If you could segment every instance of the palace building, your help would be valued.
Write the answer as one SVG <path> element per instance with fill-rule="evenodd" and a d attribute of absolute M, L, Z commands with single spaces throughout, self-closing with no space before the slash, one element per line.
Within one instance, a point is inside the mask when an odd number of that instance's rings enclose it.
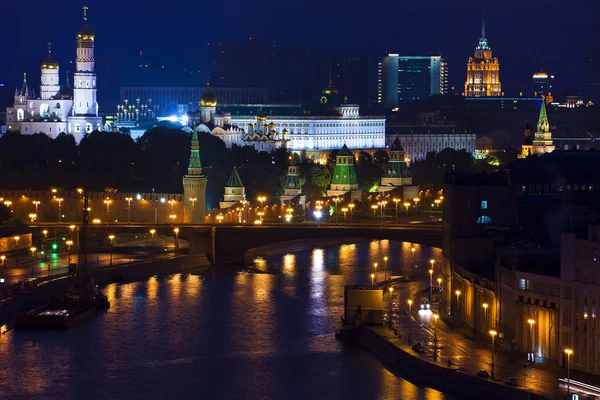
<path fill-rule="evenodd" d="M 76 70 L 73 77 L 73 87 L 70 86 L 68 74 L 63 87 L 60 83 L 59 65 L 52 57 L 50 43 L 48 51 L 48 59 L 41 64 L 41 83 L 38 97 L 33 89 L 28 86 L 26 73 L 24 75 L 22 87 L 15 90 L 13 107 L 7 107 L 6 116 L 7 130 L 19 131 L 23 134 L 30 134 L 43 133 L 51 137 L 55 137 L 62 132 L 72 134 L 77 142 L 81 140 L 84 134 L 103 129 L 102 118 L 98 115 L 97 88 L 96 76 L 94 68 L 94 46 L 95 34 L 87 25 L 87 7 L 84 7 L 84 21 L 83 25 L 76 35 L 77 46 L 76 55 Z"/>
<path fill-rule="evenodd" d="M 465 84 L 464 96 L 469 97 L 498 97 L 502 96 L 500 78 L 499 74 L 500 70 L 498 58 L 492 58 L 492 50 L 489 46 L 485 30 L 485 15 L 482 21 L 482 30 L 478 45 L 475 50 L 474 57 L 470 57 L 467 64 L 467 76 Z"/>
<path fill-rule="evenodd" d="M 357 151 L 372 151 L 385 148 L 385 116 L 360 116 L 358 104 L 350 104 L 346 98 L 342 99 L 330 80 L 328 87 L 322 91 L 318 99 L 308 107 L 297 105 L 256 105 L 249 104 L 218 107 L 217 99 L 208 86 L 199 102 L 199 108 L 196 112 L 190 111 L 185 117 L 190 128 L 196 123 L 198 131 L 212 134 L 222 139 L 228 148 L 234 145 L 254 147 L 258 151 L 272 151 L 280 147 L 284 147 L 305 159 L 312 159 L 319 162 L 326 162 L 327 156 L 331 150 L 338 149 L 345 145 L 350 149 Z"/>

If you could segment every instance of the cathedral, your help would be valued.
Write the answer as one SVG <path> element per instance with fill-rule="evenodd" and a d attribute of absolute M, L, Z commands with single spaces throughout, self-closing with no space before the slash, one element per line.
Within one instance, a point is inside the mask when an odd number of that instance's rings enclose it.
<path fill-rule="evenodd" d="M 485 29 L 485 16 L 482 21 L 482 30 L 478 45 L 475 50 L 474 57 L 470 57 L 467 64 L 467 76 L 465 84 L 464 96 L 469 97 L 498 97 L 502 96 L 501 85 L 499 77 L 500 68 L 498 58 L 492 58 L 492 50 L 489 46 L 486 36 Z"/>
<path fill-rule="evenodd" d="M 48 59 L 41 64 L 41 83 L 38 96 L 33 88 L 29 87 L 26 74 L 24 74 L 22 88 L 16 88 L 14 96 L 14 105 L 6 109 L 6 118 L 7 130 L 18 131 L 22 134 L 30 134 L 43 133 L 53 138 L 64 132 L 73 135 L 78 143 L 83 138 L 84 134 L 97 130 L 102 130 L 102 118 L 98 114 L 97 91 L 96 75 L 94 69 L 94 44 L 95 34 L 87 25 L 87 7 L 83 7 L 84 19 L 83 25 L 77 33 L 76 68 L 73 78 L 74 85 L 70 86 L 68 73 L 65 77 L 65 84 L 61 87 L 60 80 L 59 65 L 52 57 L 50 43 L 48 51 Z"/>

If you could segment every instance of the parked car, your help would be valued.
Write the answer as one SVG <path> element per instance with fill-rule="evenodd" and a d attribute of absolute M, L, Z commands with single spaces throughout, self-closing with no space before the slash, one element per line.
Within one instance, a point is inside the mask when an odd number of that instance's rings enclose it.
<path fill-rule="evenodd" d="M 489 373 L 485 370 L 481 370 L 476 373 L 476 376 L 487 379 L 489 379 Z"/>
<path fill-rule="evenodd" d="M 505 382 L 506 385 L 514 387 L 518 386 L 516 378 L 512 377 L 509 377 Z"/>
<path fill-rule="evenodd" d="M 420 342 L 414 342 L 411 347 L 412 349 L 418 353 L 424 353 L 425 350 L 423 344 Z"/>

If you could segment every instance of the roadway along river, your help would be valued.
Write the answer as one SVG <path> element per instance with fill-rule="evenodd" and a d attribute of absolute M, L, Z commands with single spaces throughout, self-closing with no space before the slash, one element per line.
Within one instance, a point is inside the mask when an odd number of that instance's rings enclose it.
<path fill-rule="evenodd" d="M 111 285 L 104 289 L 112 304 L 111 309 L 68 331 L 54 332 L 7 332 L 0 336 L 0 398 L 55 399 L 303 399 L 449 399 L 444 395 L 424 386 L 417 386 L 389 372 L 377 358 L 359 348 L 342 344 L 334 339 L 334 331 L 342 313 L 344 284 L 369 283 L 373 261 L 383 266 L 383 256 L 389 257 L 388 266 L 393 275 L 403 274 L 414 263 L 410 244 L 383 240 L 267 257 L 256 261 L 252 268 L 240 266 L 224 268 L 201 275 L 178 274 L 167 277 L 154 277 L 142 282 Z M 440 252 L 415 245 L 416 262 L 425 267 L 432 256 L 439 261 Z"/>

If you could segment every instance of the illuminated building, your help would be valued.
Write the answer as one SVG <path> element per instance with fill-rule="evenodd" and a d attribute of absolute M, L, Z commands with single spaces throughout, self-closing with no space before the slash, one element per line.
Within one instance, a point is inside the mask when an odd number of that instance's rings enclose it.
<path fill-rule="evenodd" d="M 350 200 L 361 200 L 361 191 L 358 185 L 354 163 L 354 156 L 345 144 L 336 156 L 336 163 L 332 178 L 330 188 L 327 192 L 327 197 L 344 197 L 348 194 L 350 194 Z"/>
<path fill-rule="evenodd" d="M 552 134 L 550 128 L 546 110 L 546 106 L 544 101 L 542 101 L 539 118 L 536 131 L 534 135 L 533 142 L 533 153 L 538 155 L 548 153 L 554 151 L 555 147 L 552 140 Z"/>
<path fill-rule="evenodd" d="M 527 121 L 524 131 L 524 139 L 523 143 L 521 147 L 521 153 L 518 158 L 525 158 L 531 155 L 533 155 L 533 140 L 531 136 L 531 133 L 530 128 L 528 123 Z"/>
<path fill-rule="evenodd" d="M 36 96 L 34 90 L 29 88 L 25 73 L 22 87 L 15 90 L 13 106 L 7 108 L 6 117 L 8 130 L 19 131 L 23 134 L 30 134 L 43 133 L 51 137 L 56 137 L 62 132 L 72 134 L 78 143 L 85 133 L 90 133 L 94 130 L 103 130 L 102 117 L 98 116 L 97 92 L 94 55 L 94 46 L 95 34 L 87 25 L 87 7 L 84 7 L 84 24 L 77 33 L 76 70 L 72 89 L 67 75 L 65 88 L 61 88 L 59 77 L 59 65 L 51 56 L 51 49 L 49 45 L 48 59 L 41 64 L 41 76 L 40 97 Z"/>
<path fill-rule="evenodd" d="M 388 162 L 382 177 L 380 187 L 377 191 L 381 191 L 387 188 L 392 188 L 412 184 L 412 178 L 409 170 L 405 162 L 404 154 L 404 150 L 398 137 L 396 137 L 390 149 Z"/>
<path fill-rule="evenodd" d="M 188 172 L 183 178 L 184 197 L 183 200 L 185 206 L 189 211 L 185 216 L 185 222 L 192 223 L 200 223 L 204 222 L 206 206 L 206 191 L 207 179 L 202 173 L 201 161 L 199 153 L 199 148 L 198 133 L 196 128 L 194 128 L 191 141 L 191 150 L 188 168 Z"/>
<path fill-rule="evenodd" d="M 237 168 L 234 167 L 231 175 L 224 189 L 223 201 L 220 202 L 220 208 L 223 209 L 231 208 L 233 206 L 240 203 L 246 199 L 245 188 L 237 171 Z"/>
<path fill-rule="evenodd" d="M 297 167 L 294 157 L 291 157 L 289 162 L 285 185 L 284 190 L 284 194 L 280 198 L 283 203 L 290 203 L 297 198 L 300 205 L 304 206 L 306 201 L 306 196 L 302 194 L 302 189 L 300 181 L 298 165 Z"/>
<path fill-rule="evenodd" d="M 379 62 L 378 71 L 377 103 L 382 104 L 387 108 L 395 108 L 403 104 L 414 100 L 425 99 L 432 95 L 448 94 L 448 70 L 446 61 L 440 56 L 402 56 L 390 53 Z"/>
<path fill-rule="evenodd" d="M 204 101 L 205 95 L 200 101 L 200 110 L 187 113 L 187 120 L 190 127 L 196 122 L 198 131 L 212 134 L 223 140 L 228 148 L 234 145 L 243 146 L 252 146 L 258 151 L 271 151 L 280 147 L 285 147 L 294 153 L 305 159 L 311 159 L 318 162 L 325 162 L 330 151 L 346 145 L 348 148 L 369 151 L 385 148 L 385 118 L 377 116 L 360 116 L 358 105 L 348 103 L 330 83 L 321 93 L 317 101 L 305 108 L 299 105 L 278 106 L 246 105 L 233 105 L 218 109 L 216 96 L 211 95 L 210 102 Z"/>
<path fill-rule="evenodd" d="M 467 97 L 498 97 L 502 96 L 500 78 L 499 74 L 500 70 L 498 58 L 492 58 L 492 50 L 489 46 L 485 32 L 485 18 L 483 16 L 481 37 L 475 51 L 474 56 L 469 58 L 467 65 L 467 75 L 464 94 Z"/>
<path fill-rule="evenodd" d="M 547 104 L 553 103 L 552 88 L 552 81 L 554 78 L 554 76 L 550 76 L 546 73 L 542 71 L 533 74 L 532 80 L 532 93 L 533 97 L 544 97 Z"/>

